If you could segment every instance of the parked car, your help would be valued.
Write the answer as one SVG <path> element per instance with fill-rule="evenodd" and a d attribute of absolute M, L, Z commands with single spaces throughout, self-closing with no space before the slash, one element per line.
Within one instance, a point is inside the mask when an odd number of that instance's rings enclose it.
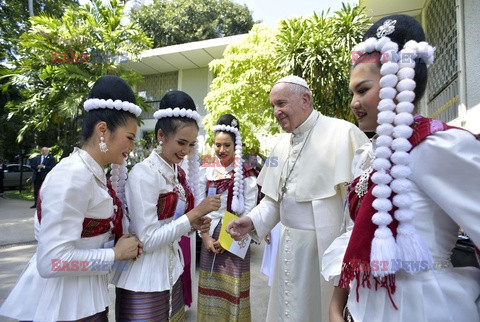
<path fill-rule="evenodd" d="M 4 181 L 3 179 L 4 188 L 12 188 L 20 186 L 20 164 L 7 164 L 4 173 Z M 33 174 L 33 171 L 29 165 L 23 165 L 23 169 L 22 180 L 24 185 L 31 183 L 31 178 Z"/>

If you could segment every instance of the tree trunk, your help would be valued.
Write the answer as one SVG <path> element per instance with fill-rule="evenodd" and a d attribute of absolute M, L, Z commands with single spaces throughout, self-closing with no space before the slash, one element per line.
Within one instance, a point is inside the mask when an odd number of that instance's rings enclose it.
<path fill-rule="evenodd" d="M 33 0 L 28 0 L 29 14 L 31 18 L 34 14 L 33 5 Z"/>

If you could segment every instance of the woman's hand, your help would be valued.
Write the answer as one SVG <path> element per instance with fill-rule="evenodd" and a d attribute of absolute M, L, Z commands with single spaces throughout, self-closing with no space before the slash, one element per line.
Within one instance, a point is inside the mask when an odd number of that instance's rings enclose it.
<path fill-rule="evenodd" d="M 220 194 L 216 194 L 218 195 L 214 195 L 206 197 L 196 208 L 202 213 L 202 216 L 211 212 L 219 209 L 221 205 L 220 198 Z"/>
<path fill-rule="evenodd" d="M 201 232 L 202 233 L 208 233 L 210 229 L 211 222 L 211 218 L 209 217 L 201 217 L 191 223 L 191 226 L 196 230 Z"/>
<path fill-rule="evenodd" d="M 115 257 L 114 260 L 116 261 L 134 259 L 138 258 L 143 252 L 143 244 L 139 241 L 137 237 L 126 234 L 121 237 L 117 242 L 114 248 Z"/>
<path fill-rule="evenodd" d="M 225 251 L 223 247 L 221 246 L 219 241 L 214 239 L 206 233 L 205 233 L 201 235 L 206 249 L 207 249 L 208 252 L 212 252 L 216 254 L 220 253 L 220 254 L 224 252 Z"/>
<path fill-rule="evenodd" d="M 348 298 L 348 291 L 342 288 L 336 287 L 335 286 L 334 290 L 330 304 L 329 311 L 329 316 L 330 322 L 344 322 L 343 312 Z"/>
<path fill-rule="evenodd" d="M 189 220 L 191 225 L 193 226 L 193 223 L 198 219 L 202 217 L 211 212 L 219 209 L 221 205 L 220 199 L 220 195 L 218 193 L 217 195 L 209 196 L 204 199 L 198 206 L 186 213 L 186 215 Z"/>

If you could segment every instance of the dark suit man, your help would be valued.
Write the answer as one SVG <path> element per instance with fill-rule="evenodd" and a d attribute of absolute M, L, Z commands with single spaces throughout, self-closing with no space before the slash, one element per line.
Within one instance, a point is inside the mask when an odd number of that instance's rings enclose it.
<path fill-rule="evenodd" d="M 0 197 L 3 197 L 4 189 L 4 185 L 3 187 L 4 181 L 4 171 L 6 168 L 6 166 L 3 160 L 4 159 L 0 159 Z"/>
<path fill-rule="evenodd" d="M 45 178 L 48 173 L 56 164 L 56 162 L 54 158 L 48 154 L 50 150 L 46 147 L 42 147 L 42 154 L 36 157 L 31 160 L 30 164 L 34 172 L 32 178 L 33 182 L 35 203 L 35 204 L 29 208 L 35 208 L 37 203 L 38 196 L 39 190 Z"/>

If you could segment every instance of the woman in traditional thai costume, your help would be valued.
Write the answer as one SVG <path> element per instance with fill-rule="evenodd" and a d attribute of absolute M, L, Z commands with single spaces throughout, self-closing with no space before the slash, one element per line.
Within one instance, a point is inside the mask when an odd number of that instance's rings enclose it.
<path fill-rule="evenodd" d="M 242 143 L 238 120 L 230 114 L 225 114 L 218 119 L 217 125 L 212 128 L 214 135 L 214 149 L 217 159 L 213 162 L 203 164 L 200 177 L 202 190 L 200 195 L 201 199 L 210 194 L 221 194 L 221 207 L 208 215 L 212 220 L 210 230 L 201 234 L 203 242 L 201 247 L 198 298 L 198 308 L 197 321 L 250 321 L 251 317 L 249 292 L 250 288 L 250 252 L 249 248 L 243 259 L 223 249 L 218 240 L 225 212 L 228 211 L 239 216 L 246 214 L 258 203 L 258 190 L 256 182 L 257 172 L 255 168 L 244 163 L 242 159 Z"/>
<path fill-rule="evenodd" d="M 119 77 L 108 75 L 97 80 L 84 104 L 86 112 L 83 122 L 82 132 L 84 143 L 81 148 L 75 148 L 72 154 L 61 161 L 47 176 L 40 190 L 40 200 L 37 204 L 35 235 L 38 242 L 37 250 L 12 291 L 0 310 L 0 314 L 20 320 L 41 321 L 107 321 L 107 308 L 110 302 L 107 286 L 111 269 L 115 266 L 114 261 L 137 258 L 141 252 L 141 244 L 136 237 L 122 235 L 123 206 L 120 201 L 125 180 L 118 175 L 126 173 L 124 160 L 133 149 L 137 126 L 136 118 L 142 111 L 135 103 L 135 96 L 129 85 Z M 110 163 L 117 174 L 113 183 L 107 180 L 104 169 Z M 114 247 L 114 236 L 117 241 Z M 118 197 L 113 187 L 117 189 Z"/>
<path fill-rule="evenodd" d="M 414 114 L 414 105 L 423 96 L 427 79 L 427 65 L 433 63 L 434 49 L 426 42 L 422 27 L 414 18 L 403 15 L 394 15 L 381 19 L 368 30 L 363 41 L 354 49 L 350 85 L 352 97 L 351 108 L 362 130 L 377 132 L 371 143 L 359 149 L 353 163 L 355 178 L 349 188 L 348 205 L 354 229 L 338 238 L 325 253 L 323 260 L 323 274 L 327 278 L 340 275 L 330 308 L 330 321 L 343 321 L 342 312 L 346 306 L 354 321 L 393 321 L 480 321 L 478 300 L 480 293 L 480 269 L 472 267 L 453 268 L 450 259 L 460 225 L 476 244 L 480 244 L 480 206 L 477 181 L 480 176 L 480 141 L 468 131 L 450 126 L 440 121 Z"/>
<path fill-rule="evenodd" d="M 179 244 L 182 237 L 198 230 L 209 230 L 211 220 L 203 215 L 220 208 L 220 196 L 212 196 L 199 203 L 194 201 L 199 194 L 197 142 L 199 116 L 191 96 L 181 91 L 168 91 L 160 101 L 160 109 L 153 114 L 157 121 L 155 128 L 155 133 L 158 145 L 148 158 L 134 166 L 131 170 L 126 188 L 126 196 L 130 220 L 130 232 L 141 239 L 145 248 L 141 258 L 129 262 L 126 269 L 113 279 L 116 286 L 116 318 L 120 321 L 136 320 L 151 321 L 186 321 L 185 306 L 188 300 L 190 277 L 189 266 Z M 188 154 L 188 181 L 184 170 L 178 165 Z"/>

